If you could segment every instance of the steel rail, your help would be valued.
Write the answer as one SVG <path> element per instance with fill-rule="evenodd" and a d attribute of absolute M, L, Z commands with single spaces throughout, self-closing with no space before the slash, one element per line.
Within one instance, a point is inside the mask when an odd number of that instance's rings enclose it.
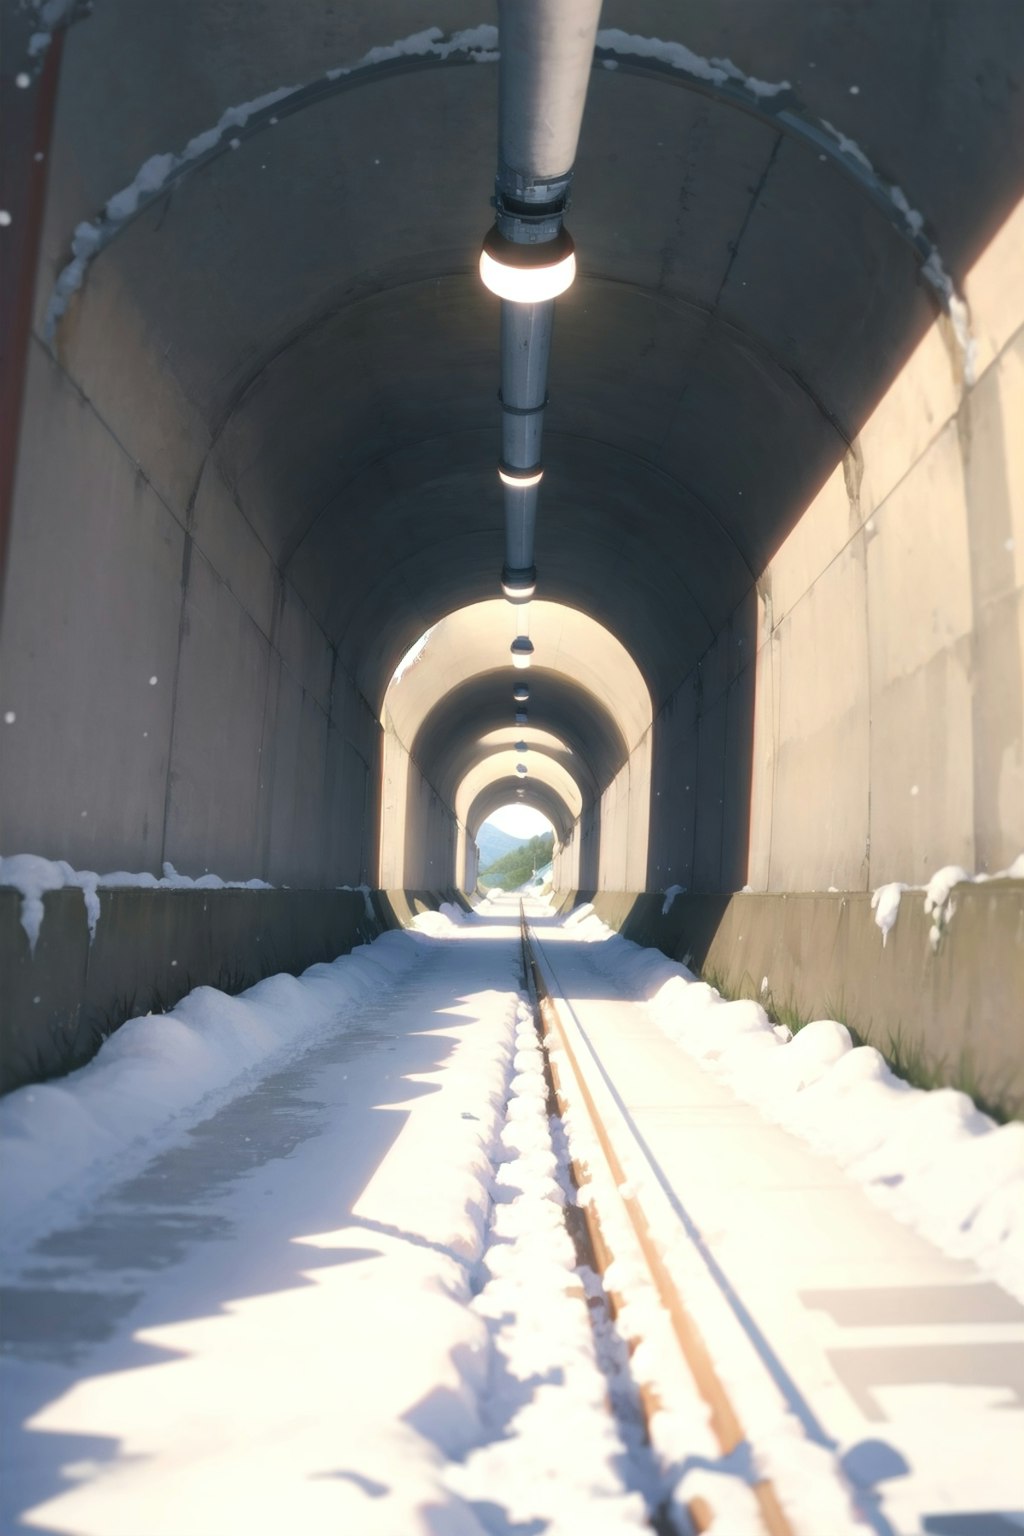
<path fill-rule="evenodd" d="M 560 1111 L 584 1109 L 636 1238 L 656 1292 L 669 1317 L 678 1345 L 694 1382 L 709 1411 L 709 1421 L 724 1457 L 730 1455 L 747 1440 L 740 1416 L 719 1375 L 701 1333 L 657 1245 L 641 1203 L 630 1191 L 629 1180 L 588 1084 L 535 955 L 523 904 L 520 900 L 520 933 L 525 974 L 530 978 L 546 1033 L 554 1037 L 568 1067 L 568 1081 L 564 1081 L 556 1063 L 548 1060 Z M 796 1536 L 769 1479 L 760 1479 L 750 1485 L 768 1536 Z M 585 1214 L 596 1257 L 603 1272 L 613 1256 L 600 1229 L 599 1216 L 588 1203 Z M 712 1529 L 715 1512 L 702 1497 L 687 1506 L 691 1520 L 698 1533 Z M 655 1393 L 641 1394 L 648 1417 L 661 1405 Z M 587 1182 L 587 1174 L 580 1174 L 580 1183 Z"/>

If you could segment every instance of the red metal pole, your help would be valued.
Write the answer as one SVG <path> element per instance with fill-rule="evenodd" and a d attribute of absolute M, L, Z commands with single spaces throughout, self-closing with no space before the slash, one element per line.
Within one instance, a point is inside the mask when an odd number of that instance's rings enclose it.
<path fill-rule="evenodd" d="M 5 68 L 0 77 L 0 209 L 5 217 L 0 225 L 0 600 L 2 604 L 28 349 L 31 334 L 34 294 L 48 178 L 51 146 L 64 34 L 63 27 L 53 34 L 41 70 L 26 88 L 17 84 L 19 64 L 15 47 L 5 47 Z"/>

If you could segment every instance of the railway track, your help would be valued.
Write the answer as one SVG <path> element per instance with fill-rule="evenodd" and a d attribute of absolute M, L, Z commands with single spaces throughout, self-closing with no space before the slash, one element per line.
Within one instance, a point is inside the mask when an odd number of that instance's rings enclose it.
<path fill-rule="evenodd" d="M 707 1459 L 710 1448 L 723 1469 L 757 1468 L 759 1447 L 744 1419 L 744 1405 L 723 1378 L 705 1338 L 706 1312 L 712 1308 L 719 1338 L 723 1319 L 723 1291 L 712 1275 L 705 1284 L 693 1284 L 702 1263 L 699 1239 L 667 1204 L 626 1111 L 595 1058 L 542 942 L 530 929 L 520 903 L 520 923 L 524 971 L 533 999 L 555 1098 L 568 1134 L 572 1167 L 592 1251 L 613 1315 L 620 1318 L 636 1360 L 659 1358 L 656 1372 L 637 1371 L 637 1386 L 654 1454 L 670 1482 L 679 1468 L 679 1453 L 670 1443 L 659 1451 L 660 1420 L 687 1421 L 698 1437 L 709 1432 L 714 1444 L 697 1447 L 697 1460 Z M 804 1536 L 786 1513 L 776 1484 L 754 1471 L 738 1478 L 745 1488 L 737 1504 L 737 1476 L 728 1477 L 729 1493 L 722 1503 L 710 1492 L 685 1493 L 677 1500 L 695 1532 L 757 1530 L 772 1536 Z M 662 1511 L 654 1522 L 659 1530 L 680 1530 L 683 1523 Z M 636 1305 L 637 1288 L 658 1302 L 655 1308 Z M 867 1530 L 852 1511 L 851 1527 Z M 761 1390 L 773 1391 L 770 1382 L 760 1382 Z"/>

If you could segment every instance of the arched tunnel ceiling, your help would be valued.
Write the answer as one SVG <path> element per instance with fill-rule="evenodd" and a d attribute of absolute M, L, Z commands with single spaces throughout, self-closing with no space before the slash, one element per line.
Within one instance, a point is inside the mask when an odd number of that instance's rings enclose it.
<path fill-rule="evenodd" d="M 551 670 L 535 666 L 529 673 L 530 696 L 527 726 L 512 726 L 512 674 L 509 668 L 481 673 L 446 693 L 421 726 L 411 751 L 443 798 L 450 804 L 456 787 L 470 768 L 493 749 L 487 737 L 503 729 L 513 738 L 535 743 L 540 733 L 560 738 L 573 756 L 564 764 L 579 784 L 585 800 L 589 800 L 609 783 L 627 756 L 627 745 L 611 714 L 597 696 Z"/>
<path fill-rule="evenodd" d="M 393 679 L 386 694 L 385 718 L 435 788 L 462 754 L 474 755 L 480 737 L 498 726 L 514 723 L 513 686 L 524 680 L 530 688 L 529 723 L 578 742 L 590 776 L 604 786 L 629 751 L 651 727 L 652 703 L 639 669 L 621 642 L 591 615 L 537 599 L 517 610 L 502 599 L 489 599 L 448 614 L 425 636 L 422 651 Z M 522 674 L 512 668 L 509 647 L 520 623 L 527 627 L 535 648 L 534 665 Z"/>
<path fill-rule="evenodd" d="M 561 807 L 559 817 L 550 816 L 562 840 L 583 808 L 578 786 L 563 764 L 543 751 L 531 754 L 529 773 L 524 780 L 516 775 L 517 753 L 498 749 L 473 765 L 458 785 L 454 801 L 454 809 L 459 820 L 473 836 L 476 830 L 473 825 L 475 810 L 497 786 L 516 786 L 529 783 L 532 793 L 542 788 L 549 792 L 551 804 Z M 505 790 L 505 800 L 497 803 L 506 803 L 514 797 L 514 787 L 511 793 Z"/>
<path fill-rule="evenodd" d="M 790 0 L 697 0 L 690 6 L 608 0 L 601 25 L 673 40 L 706 59 L 727 57 L 762 81 L 790 83 L 787 93 L 732 100 L 651 57 L 605 57 L 593 71 L 571 215 L 582 275 L 557 309 L 537 556 L 544 598 L 594 613 L 627 645 L 660 703 L 686 675 L 847 444 L 937 307 L 914 248 L 851 174 L 859 163 L 792 136 L 773 112 L 789 103 L 806 123 L 830 123 L 907 196 L 956 279 L 1020 194 L 1021 94 L 1013 89 L 1024 45 L 1006 7 L 931 3 L 794 6 Z M 124 386 L 104 373 L 100 335 L 116 303 L 205 430 L 193 467 L 195 497 L 205 474 L 220 474 L 258 536 L 291 578 L 375 707 L 404 648 L 443 613 L 494 593 L 501 560 L 501 505 L 497 480 L 498 310 L 474 275 L 494 169 L 497 76 L 493 67 L 427 58 L 374 74 L 360 73 L 183 174 L 99 253 L 58 341 L 70 367 L 102 403 Z M 56 272 L 77 219 L 91 217 L 150 155 L 179 148 L 233 105 L 286 85 L 316 80 L 409 31 L 408 9 L 381 0 L 328 13 L 308 0 L 237 0 L 213 8 L 172 0 L 140 13 L 135 0 L 105 0 L 68 38 L 61 99 L 61 142 L 75 145 L 73 160 L 58 165 L 45 244 Z M 442 2 L 429 19 L 446 31 L 494 20 L 490 10 Z"/>
<path fill-rule="evenodd" d="M 522 804 L 541 813 L 550 821 L 559 842 L 564 842 L 571 831 L 573 819 L 571 812 L 554 789 L 537 781 L 518 784 L 506 777 L 495 781 L 478 793 L 467 812 L 465 823 L 470 837 L 475 840 L 483 823 L 498 810 L 509 805 Z M 522 788 L 522 795 L 516 792 Z"/>

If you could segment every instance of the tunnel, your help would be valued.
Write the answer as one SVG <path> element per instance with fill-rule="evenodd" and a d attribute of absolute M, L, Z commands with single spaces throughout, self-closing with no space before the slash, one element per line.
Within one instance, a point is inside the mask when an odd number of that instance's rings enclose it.
<path fill-rule="evenodd" d="M 283 904 L 334 900 L 340 888 L 472 895 L 478 827 L 516 792 L 517 741 L 527 740 L 524 797 L 554 825 L 558 891 L 614 900 L 682 891 L 711 919 L 739 892 L 773 901 L 833 895 L 865 906 L 883 884 L 925 885 L 943 865 L 990 876 L 1011 870 L 1024 845 L 1024 92 L 1024 29 L 1011 7 L 916 0 L 904 6 L 751 0 L 605 1 L 595 38 L 568 213 L 577 279 L 555 302 L 535 556 L 527 723 L 516 724 L 510 651 L 520 611 L 502 597 L 500 303 L 477 274 L 494 179 L 499 35 L 493 8 L 443 0 L 425 17 L 389 0 L 339 7 L 280 0 L 219 5 L 31 2 L 3 9 L 4 513 L 0 683 L 0 850 L 82 869 L 269 884 Z M 9 952 L 30 968 L 11 892 Z"/>

